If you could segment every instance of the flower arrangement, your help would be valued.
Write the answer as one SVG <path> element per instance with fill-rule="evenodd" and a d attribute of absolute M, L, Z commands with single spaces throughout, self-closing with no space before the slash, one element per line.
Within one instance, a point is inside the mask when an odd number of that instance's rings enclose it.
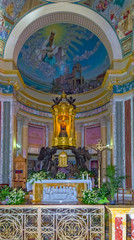
<path fill-rule="evenodd" d="M 90 177 L 95 177 L 95 175 L 93 171 L 85 171 L 81 170 L 80 172 L 75 174 L 75 177 L 78 179 L 84 179 L 82 178 L 87 179 L 87 175 Z"/>
<path fill-rule="evenodd" d="M 98 196 L 98 192 L 95 190 L 89 191 L 91 190 L 85 190 L 84 192 L 83 190 L 82 199 L 82 203 L 87 204 L 98 204 L 98 199 L 99 201 Z"/>
<path fill-rule="evenodd" d="M 49 173 L 42 170 L 41 171 L 35 172 L 29 175 L 27 182 L 33 181 L 30 183 L 34 184 L 33 183 L 38 180 L 42 181 L 43 180 L 51 178 L 50 177 Z"/>
<path fill-rule="evenodd" d="M 8 200 L 7 204 L 12 205 L 23 204 L 25 201 L 25 195 L 28 194 L 21 189 L 17 190 L 16 188 L 14 189 L 10 192 L 8 196 Z"/>
<path fill-rule="evenodd" d="M 91 191 L 92 190 L 87 190 L 83 191 L 82 198 L 82 203 L 87 204 L 95 205 L 96 204 L 104 204 L 109 202 L 106 196 L 102 195 L 101 196 L 100 189 L 95 189 L 95 188 Z"/>
<path fill-rule="evenodd" d="M 67 177 L 65 173 L 61 172 L 57 172 L 56 176 L 55 174 L 55 179 L 66 179 Z"/>

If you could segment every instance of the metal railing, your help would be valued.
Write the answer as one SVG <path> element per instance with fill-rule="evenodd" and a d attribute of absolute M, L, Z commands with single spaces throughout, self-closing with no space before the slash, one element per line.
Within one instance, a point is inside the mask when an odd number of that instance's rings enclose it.
<path fill-rule="evenodd" d="M 6 205 L 2 206 L 1 204 L 0 209 L 0 240 L 62 240 L 93 240 L 97 239 L 104 240 L 105 238 L 105 232 L 104 211 L 104 206 L 88 205 L 28 205 L 14 206 Z"/>

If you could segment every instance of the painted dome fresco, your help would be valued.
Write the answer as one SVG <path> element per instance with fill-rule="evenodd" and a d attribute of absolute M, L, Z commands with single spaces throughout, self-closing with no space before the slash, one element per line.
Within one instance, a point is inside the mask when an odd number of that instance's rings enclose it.
<path fill-rule="evenodd" d="M 50 25 L 39 30 L 35 33 L 26 41 L 21 50 L 18 57 L 17 65 L 22 77 L 25 84 L 35 89 L 48 93 L 61 94 L 63 89 L 68 94 L 75 94 L 89 91 L 100 86 L 104 78 L 106 71 L 110 67 L 110 62 L 108 54 L 104 46 L 97 36 L 88 30 L 80 26 L 72 24 L 66 23 L 60 23 L 56 24 Z"/>

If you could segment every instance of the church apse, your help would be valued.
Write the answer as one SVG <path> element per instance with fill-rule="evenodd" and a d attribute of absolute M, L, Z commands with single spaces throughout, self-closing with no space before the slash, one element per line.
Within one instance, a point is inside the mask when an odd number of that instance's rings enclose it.
<path fill-rule="evenodd" d="M 87 29 L 80 26 L 74 24 L 64 23 L 56 23 L 58 24 L 53 24 L 40 29 L 27 39 L 20 52 L 18 58 L 17 65 L 19 69 L 21 75 L 25 84 L 37 90 L 48 93 L 57 94 L 61 95 L 63 90 L 69 95 L 88 92 L 88 91 L 99 87 L 103 80 L 106 72 L 110 65 L 110 61 L 107 50 L 103 44 L 97 36 Z M 96 80 L 98 76 L 102 76 L 101 81 Z"/>

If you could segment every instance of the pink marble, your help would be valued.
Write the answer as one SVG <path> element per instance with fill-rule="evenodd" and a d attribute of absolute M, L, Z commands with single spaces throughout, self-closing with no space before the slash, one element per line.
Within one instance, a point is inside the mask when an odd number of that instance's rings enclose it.
<path fill-rule="evenodd" d="M 44 126 L 42 126 L 31 124 L 28 127 L 28 146 L 31 147 L 38 147 L 45 146 L 46 144 L 46 127 Z"/>
<path fill-rule="evenodd" d="M 97 140 L 100 139 L 101 139 L 101 130 L 100 125 L 88 125 L 90 126 L 85 126 L 84 129 L 84 145 L 87 146 L 94 144 L 97 144 Z"/>
<path fill-rule="evenodd" d="M 128 178 L 126 178 L 126 187 L 130 188 L 132 187 L 131 184 L 131 102 L 132 101 L 129 100 L 125 101 L 125 159 L 126 165 L 125 163 L 126 172 L 126 176 L 128 176 Z"/>
<path fill-rule="evenodd" d="M 134 240 L 134 219 L 131 219 L 131 240 Z"/>

